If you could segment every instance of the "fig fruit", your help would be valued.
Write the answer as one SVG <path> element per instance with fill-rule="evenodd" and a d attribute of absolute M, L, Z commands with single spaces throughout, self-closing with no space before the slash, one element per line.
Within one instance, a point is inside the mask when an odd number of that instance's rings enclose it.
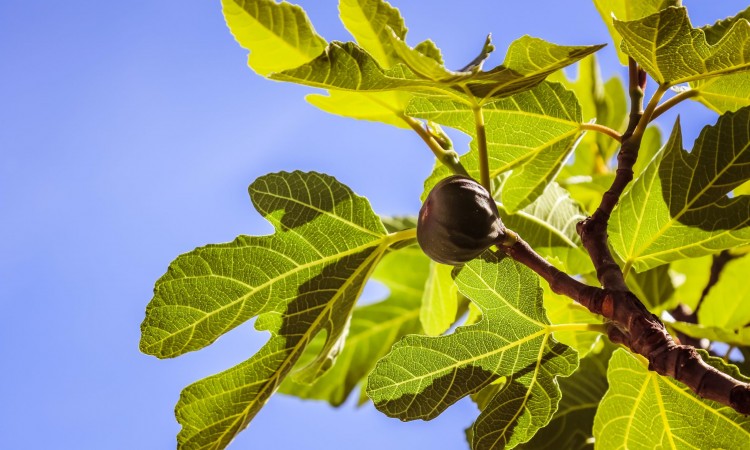
<path fill-rule="evenodd" d="M 505 228 L 500 218 L 495 201 L 483 186 L 471 178 L 460 175 L 454 175 L 440 181 L 429 193 L 419 212 L 417 228 L 417 240 L 423 251 L 432 259 L 442 264 L 458 265 L 472 260 L 492 245 L 500 242 L 505 237 Z"/>

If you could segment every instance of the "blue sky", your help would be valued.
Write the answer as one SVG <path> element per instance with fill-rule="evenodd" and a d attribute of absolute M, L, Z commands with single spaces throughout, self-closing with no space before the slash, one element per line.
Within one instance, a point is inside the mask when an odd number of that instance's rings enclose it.
<path fill-rule="evenodd" d="M 224 24 L 218 0 L 185 2 L 175 0 L 115 2 L 0 1 L 0 256 L 0 356 L 3 362 L 0 378 L 2 447 L 12 449 L 173 449 L 179 427 L 172 413 L 181 389 L 191 382 L 233 366 L 251 356 L 268 337 L 245 324 L 206 349 L 164 362 L 138 352 L 139 327 L 155 281 L 177 255 L 207 243 L 229 241 L 239 234 L 265 234 L 272 230 L 251 207 L 246 188 L 256 177 L 272 171 L 302 169 L 330 173 L 369 199 L 379 214 L 416 213 L 422 184 L 432 165 L 432 155 L 412 132 L 324 114 L 302 100 L 311 89 L 264 80 L 245 66 L 246 54 L 234 41 Z M 473 404 L 462 400 L 433 422 L 402 423 L 382 415 L 369 406 L 357 410 L 350 402 L 339 409 L 276 395 L 230 448 L 378 449 L 465 448 L 463 430 L 477 414 Z M 591 2 L 394 1 L 406 19 L 411 44 L 430 37 L 442 48 L 449 67 L 461 67 L 474 56 L 490 31 L 498 48 L 491 62 L 500 63 L 509 42 L 527 33 L 561 44 L 576 45 L 610 42 L 604 26 Z M 329 40 L 350 40 L 338 20 L 335 0 L 301 1 L 319 33 Z M 743 9 L 747 1 L 685 1 L 695 25 L 704 25 Z M 686 145 L 690 145 L 702 126 L 714 122 L 716 115 L 695 103 L 680 105 Z M 606 77 L 621 73 L 611 45 L 599 53 Z M 676 116 L 671 112 L 659 119 L 670 126 Z"/>

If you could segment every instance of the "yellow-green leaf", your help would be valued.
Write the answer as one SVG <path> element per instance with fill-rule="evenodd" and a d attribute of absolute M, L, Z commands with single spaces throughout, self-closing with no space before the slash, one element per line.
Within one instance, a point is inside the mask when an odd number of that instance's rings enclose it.
<path fill-rule="evenodd" d="M 315 173 L 283 172 L 258 178 L 249 188 L 253 204 L 277 230 L 270 236 L 241 236 L 231 243 L 202 247 L 177 258 L 163 277 L 158 280 L 142 326 L 141 350 L 160 357 L 171 357 L 204 347 L 232 328 L 258 314 L 255 328 L 271 331 L 272 338 L 252 358 L 228 370 L 186 387 L 175 410 L 182 427 L 178 439 L 179 448 L 223 448 L 246 426 L 289 373 L 314 337 L 324 331 L 325 339 L 317 353 L 298 373 L 301 380 L 312 381 L 330 367 L 341 348 L 354 304 L 373 269 L 392 243 L 415 237 L 410 231 L 388 235 L 367 201 L 329 176 Z"/>
<path fill-rule="evenodd" d="M 702 103 L 711 109 L 719 113 L 723 113 L 729 111 L 735 111 L 743 107 L 750 105 L 750 73 L 746 72 L 741 72 L 718 77 L 699 80 L 690 83 L 690 87 L 696 91 L 697 95 L 691 98 Z"/>
<path fill-rule="evenodd" d="M 391 44 L 391 35 L 394 34 L 399 39 L 404 41 L 407 30 L 399 11 L 384 0 L 340 0 L 339 5 L 340 18 L 344 25 L 356 40 L 358 44 L 374 57 L 380 66 L 387 69 L 400 62 L 400 60 Z"/>
<path fill-rule="evenodd" d="M 514 170 L 503 185 L 502 197 L 505 208 L 512 214 L 533 202 L 556 176 L 582 132 L 580 128 L 581 112 L 574 94 L 557 83 L 544 82 L 533 89 L 484 105 L 482 109 L 485 123 L 490 174 L 491 179 L 507 171 Z M 475 118 L 472 108 L 464 103 L 447 98 L 430 97 L 414 99 L 407 109 L 408 114 L 458 129 L 475 138 Z M 472 176 L 479 179 L 479 167 L 478 152 L 474 138 L 471 151 L 460 158 L 463 165 Z M 440 179 L 448 175 L 447 169 L 441 167 L 426 181 L 426 192 Z"/>
<path fill-rule="evenodd" d="M 680 125 L 678 120 L 668 142 L 624 195 L 612 215 L 610 233 L 613 248 L 626 264 L 640 271 L 680 259 L 698 257 L 750 242 L 750 196 L 727 197 L 730 192 L 750 178 L 750 106 L 733 113 L 727 113 L 719 118 L 717 123 L 702 130 L 691 152 L 683 150 Z"/>
<path fill-rule="evenodd" d="M 730 261 L 723 268 L 717 281 L 711 288 L 704 299 L 698 312 L 698 323 L 705 326 L 712 326 L 729 330 L 735 330 L 745 327 L 750 324 L 750 284 L 746 278 L 750 272 L 750 255 Z"/>
<path fill-rule="evenodd" d="M 285 2 L 277 3 L 273 0 L 222 0 L 223 12 L 227 25 L 239 44 L 250 52 L 247 64 L 260 75 L 266 76 L 272 73 L 299 66 L 313 59 L 325 49 L 326 41 L 316 33 L 305 12 L 298 6 Z"/>
<path fill-rule="evenodd" d="M 547 423 L 556 409 L 561 394 L 554 377 L 570 375 L 577 366 L 577 355 L 572 349 L 554 341 L 542 304 L 542 294 L 537 276 L 527 268 L 509 259 L 486 251 L 483 256 L 455 270 L 455 279 L 460 292 L 481 308 L 483 316 L 478 323 L 458 328 L 453 334 L 437 337 L 408 335 L 397 343 L 388 355 L 379 361 L 368 380 L 368 393 L 378 409 L 391 416 L 406 420 L 433 418 L 460 398 L 477 392 L 502 377 L 508 377 L 508 383 L 491 400 L 476 422 L 473 434 L 473 448 L 480 449 L 512 446 L 530 439 L 539 428 Z"/>
<path fill-rule="evenodd" d="M 632 21 L 637 20 L 655 13 L 669 6 L 680 6 L 682 0 L 594 0 L 594 3 L 609 31 L 614 42 L 621 64 L 628 66 L 628 56 L 620 50 L 620 46 L 622 37 L 613 24 L 613 18 L 623 21 Z"/>
<path fill-rule="evenodd" d="M 635 21 L 626 21 L 614 20 L 614 26 L 623 38 L 621 49 L 636 60 L 658 83 L 665 85 L 673 85 L 732 73 L 750 69 L 750 22 L 743 17 L 733 21 L 729 27 L 717 26 L 716 30 L 709 28 L 693 28 L 688 17 L 687 9 L 683 7 L 669 7 L 659 12 Z"/>
<path fill-rule="evenodd" d="M 617 349 L 610 361 L 608 371 L 609 388 L 597 411 L 594 426 L 594 436 L 598 447 L 605 448 L 651 449 L 655 448 L 736 449 L 743 448 L 750 440 L 750 418 L 739 414 L 731 408 L 711 401 L 698 398 L 689 388 L 670 378 L 661 376 L 647 369 L 647 363 L 623 349 Z M 720 370 L 736 372 L 736 367 L 726 366 L 717 358 L 711 358 L 710 363 L 718 365 Z"/>

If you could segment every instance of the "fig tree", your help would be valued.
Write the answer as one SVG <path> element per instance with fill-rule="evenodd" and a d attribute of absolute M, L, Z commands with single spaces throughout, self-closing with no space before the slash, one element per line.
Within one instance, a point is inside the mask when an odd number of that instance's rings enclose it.
<path fill-rule="evenodd" d="M 417 227 L 417 240 L 423 251 L 432 259 L 442 264 L 458 265 L 472 260 L 492 245 L 500 242 L 505 236 L 505 228 L 500 218 L 495 201 L 483 186 L 471 178 L 461 175 L 455 175 L 439 181 L 430 192 L 420 210 Z"/>

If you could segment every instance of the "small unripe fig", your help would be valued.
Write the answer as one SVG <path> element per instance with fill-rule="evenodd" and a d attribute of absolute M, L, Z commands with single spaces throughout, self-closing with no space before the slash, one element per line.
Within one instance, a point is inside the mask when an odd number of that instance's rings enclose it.
<path fill-rule="evenodd" d="M 430 192 L 420 210 L 417 227 L 417 240 L 423 251 L 432 259 L 442 264 L 458 265 L 472 260 L 492 245 L 497 243 L 504 238 L 505 228 L 500 218 L 495 201 L 483 186 L 471 178 L 460 175 L 455 175 L 439 181 Z"/>

